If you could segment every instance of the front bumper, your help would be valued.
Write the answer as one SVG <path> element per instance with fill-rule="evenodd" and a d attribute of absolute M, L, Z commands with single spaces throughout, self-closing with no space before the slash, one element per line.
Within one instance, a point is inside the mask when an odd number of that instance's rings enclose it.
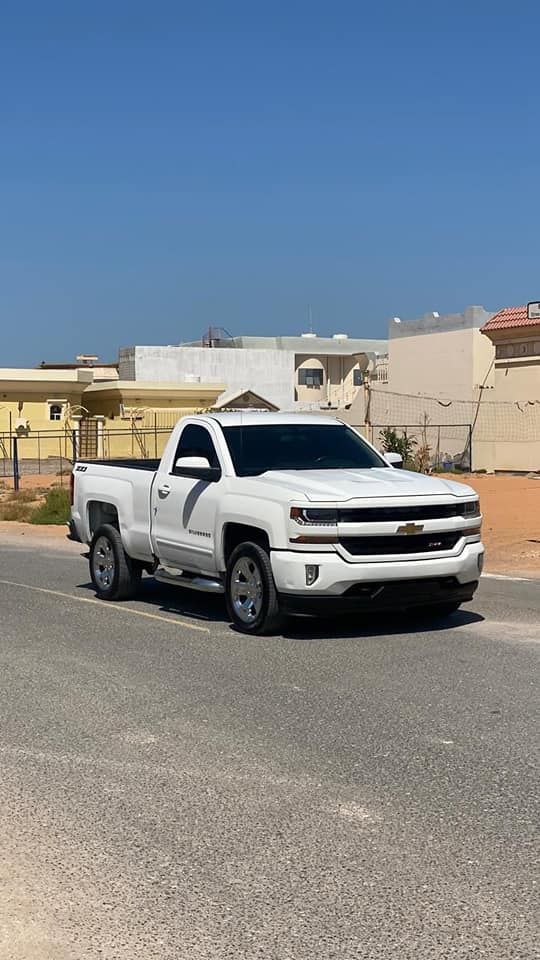
<path fill-rule="evenodd" d="M 460 554 L 456 556 L 412 561 L 408 559 L 381 562 L 349 563 L 336 553 L 315 553 L 284 551 L 272 551 L 271 560 L 275 583 L 284 609 L 301 608 L 316 609 L 324 607 L 339 610 L 349 607 L 377 610 L 403 608 L 450 602 L 460 603 L 472 599 L 482 568 L 484 549 L 480 542 L 465 544 Z M 306 586 L 306 565 L 318 565 L 319 577 L 311 587 Z"/>
<path fill-rule="evenodd" d="M 429 608 L 444 604 L 460 604 L 471 600 L 478 585 L 477 580 L 462 584 L 454 577 L 445 578 L 426 578 L 422 580 L 375 582 L 351 587 L 346 593 L 339 596 L 316 596 L 305 594 L 282 594 L 280 600 L 280 606 L 283 613 L 328 616 L 340 616 L 348 613 L 361 612 L 403 611 L 409 609 Z"/>

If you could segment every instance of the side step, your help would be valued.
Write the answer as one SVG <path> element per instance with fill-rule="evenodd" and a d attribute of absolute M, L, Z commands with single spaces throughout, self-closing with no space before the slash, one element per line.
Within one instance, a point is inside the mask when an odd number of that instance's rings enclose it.
<path fill-rule="evenodd" d="M 193 575 L 181 570 L 174 570 L 159 565 L 153 575 L 159 582 L 203 592 L 215 594 L 222 594 L 226 591 L 224 585 L 220 580 L 208 577 Z"/>

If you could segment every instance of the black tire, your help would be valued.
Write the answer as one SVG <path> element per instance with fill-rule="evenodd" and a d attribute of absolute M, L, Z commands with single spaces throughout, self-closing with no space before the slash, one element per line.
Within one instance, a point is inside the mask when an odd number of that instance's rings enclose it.
<path fill-rule="evenodd" d="M 140 563 L 134 560 L 127 555 L 123 547 L 121 536 L 117 528 L 109 524 L 103 524 L 98 528 L 93 537 L 90 548 L 89 559 L 90 573 L 98 598 L 102 600 L 111 601 L 130 599 L 136 594 L 140 581 L 142 570 Z M 109 548 L 105 547 L 108 542 Z"/>
<path fill-rule="evenodd" d="M 254 635 L 263 635 L 277 632 L 282 619 L 279 606 L 279 597 L 274 583 L 269 554 L 264 548 L 253 542 L 244 542 L 235 548 L 228 561 L 226 579 L 226 598 L 228 614 L 235 627 L 242 632 Z M 238 577 L 239 564 L 252 574 L 255 585 L 251 590 L 257 594 L 251 598 L 247 595 L 242 605 L 242 598 L 237 585 L 243 579 Z M 243 582 L 248 583 L 247 576 Z M 246 588 L 248 594 L 250 589 Z"/>

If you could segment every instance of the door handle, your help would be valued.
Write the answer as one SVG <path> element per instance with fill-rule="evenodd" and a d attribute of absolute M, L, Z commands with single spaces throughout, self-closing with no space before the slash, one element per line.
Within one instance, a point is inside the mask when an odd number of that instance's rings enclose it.
<path fill-rule="evenodd" d="M 158 487 L 158 492 L 161 496 L 165 497 L 168 496 L 171 491 L 171 488 L 169 484 L 163 484 Z"/>

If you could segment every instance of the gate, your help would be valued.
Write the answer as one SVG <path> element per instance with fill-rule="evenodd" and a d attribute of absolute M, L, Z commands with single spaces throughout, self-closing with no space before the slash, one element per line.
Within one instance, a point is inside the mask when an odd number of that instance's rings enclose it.
<path fill-rule="evenodd" d="M 79 442 L 78 457 L 81 459 L 97 459 L 98 455 L 98 421 L 91 418 L 84 418 L 79 421 Z"/>

